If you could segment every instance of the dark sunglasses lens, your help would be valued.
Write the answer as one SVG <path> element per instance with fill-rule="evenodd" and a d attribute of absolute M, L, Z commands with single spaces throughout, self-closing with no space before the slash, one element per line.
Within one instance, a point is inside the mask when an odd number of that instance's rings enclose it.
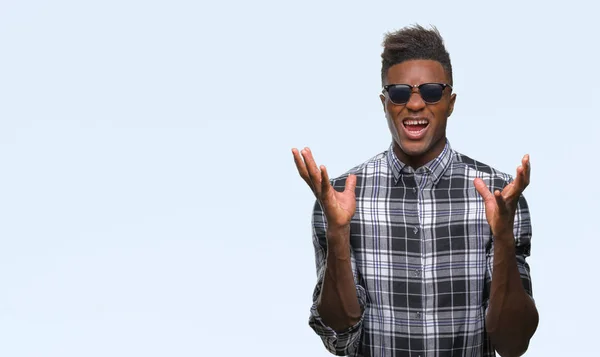
<path fill-rule="evenodd" d="M 424 84 L 419 89 L 422 99 L 426 102 L 436 102 L 440 100 L 442 96 L 444 88 L 441 84 Z"/>
<path fill-rule="evenodd" d="M 410 87 L 406 85 L 395 85 L 397 86 L 392 86 L 388 88 L 388 92 L 390 100 L 394 103 L 397 104 L 403 104 L 407 102 L 408 102 L 412 92 Z"/>

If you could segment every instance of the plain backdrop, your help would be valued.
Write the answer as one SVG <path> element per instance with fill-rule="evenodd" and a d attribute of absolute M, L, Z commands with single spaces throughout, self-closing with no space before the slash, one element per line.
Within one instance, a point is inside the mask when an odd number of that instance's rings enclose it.
<path fill-rule="evenodd" d="M 452 148 L 513 175 L 524 153 L 531 154 L 532 180 L 525 193 L 531 208 L 534 232 L 530 265 L 541 322 L 526 357 L 594 355 L 599 315 L 596 281 L 598 269 L 598 148 L 600 137 L 597 5 L 590 1 L 513 1 L 492 3 L 448 1 L 133 1 L 31 1 L 1 0 L 0 15 L 0 357 L 79 356 L 330 356 L 307 324 L 316 275 L 309 227 L 313 196 L 297 174 L 290 149 L 308 146 L 334 177 L 386 149 L 391 140 L 379 99 L 381 42 L 385 33 L 411 24 L 434 25 L 442 32 L 452 59 L 457 103 L 447 127 Z"/>

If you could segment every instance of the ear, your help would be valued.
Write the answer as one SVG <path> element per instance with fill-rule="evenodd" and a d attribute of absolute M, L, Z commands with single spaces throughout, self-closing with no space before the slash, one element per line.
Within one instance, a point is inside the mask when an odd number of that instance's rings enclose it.
<path fill-rule="evenodd" d="M 453 111 L 456 98 L 456 94 L 454 92 L 451 96 L 448 109 L 447 116 L 448 117 L 450 117 Z"/>
<path fill-rule="evenodd" d="M 386 97 L 382 94 L 379 95 L 384 111 L 385 111 L 385 105 Z"/>

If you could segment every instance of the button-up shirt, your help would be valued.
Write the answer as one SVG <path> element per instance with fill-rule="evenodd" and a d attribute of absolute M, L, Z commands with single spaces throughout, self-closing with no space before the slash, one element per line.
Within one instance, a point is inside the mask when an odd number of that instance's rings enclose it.
<path fill-rule="evenodd" d="M 326 219 L 319 204 L 315 203 L 312 219 L 313 238 L 316 260 L 317 280 L 310 312 L 309 324 L 322 340 L 327 350 L 336 355 L 359 356 L 421 357 L 496 356 L 486 332 L 485 323 L 492 274 L 494 239 L 486 219 L 484 202 L 472 183 L 475 178 L 482 178 L 492 192 L 505 186 L 513 180 L 511 176 L 457 152 L 447 143 L 438 157 L 416 170 L 400 161 L 393 152 L 393 144 L 385 151 L 331 181 L 336 190 L 343 190 L 348 173 L 356 175 L 356 211 L 351 221 L 350 238 L 352 267 L 362 316 L 359 322 L 345 331 L 337 332 L 323 322 L 316 308 L 326 266 Z M 533 299 L 529 266 L 525 259 L 530 255 L 531 223 L 526 199 L 521 195 L 515 216 L 514 232 L 517 264 L 525 290 Z"/>

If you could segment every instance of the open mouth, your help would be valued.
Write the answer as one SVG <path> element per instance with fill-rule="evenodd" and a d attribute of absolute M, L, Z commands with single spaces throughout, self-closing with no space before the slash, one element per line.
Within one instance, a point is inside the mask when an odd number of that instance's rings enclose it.
<path fill-rule="evenodd" d="M 408 137 L 416 140 L 420 139 L 424 136 L 426 131 L 429 126 L 429 120 L 425 119 L 406 119 L 402 122 L 405 131 Z"/>
<path fill-rule="evenodd" d="M 405 119 L 403 122 L 404 127 L 409 131 L 414 132 L 418 132 L 422 130 L 423 130 L 429 126 L 429 121 L 425 119 L 420 119 L 416 120 L 412 119 Z"/>

